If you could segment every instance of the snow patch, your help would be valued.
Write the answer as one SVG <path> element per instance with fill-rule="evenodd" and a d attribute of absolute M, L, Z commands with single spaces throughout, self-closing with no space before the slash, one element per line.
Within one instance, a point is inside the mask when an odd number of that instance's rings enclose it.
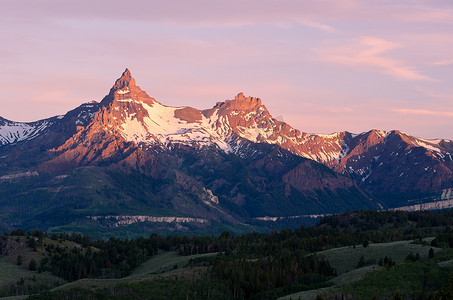
<path fill-rule="evenodd" d="M 118 89 L 117 94 L 125 94 L 130 93 L 130 89 L 128 87 L 124 90 L 119 90 Z"/>
<path fill-rule="evenodd" d="M 437 147 L 433 146 L 433 144 L 427 144 L 432 142 L 425 143 L 428 142 L 425 140 L 417 139 L 413 141 L 415 142 L 414 143 L 419 146 L 423 147 L 428 150 L 436 152 L 441 152 L 441 150 Z M 425 141 L 427 142 L 424 142 Z"/>
<path fill-rule="evenodd" d="M 134 102 L 141 106 L 148 112 L 148 116 L 144 117 L 142 122 L 135 118 L 135 114 L 128 115 L 124 123 L 120 125 L 120 133 L 126 140 L 135 142 L 137 144 L 142 143 L 146 143 L 150 144 L 159 143 L 167 146 L 172 143 L 178 143 L 203 146 L 216 145 L 221 149 L 227 152 L 232 150 L 226 141 L 224 133 L 231 132 L 225 129 L 220 130 L 220 134 L 215 129 L 212 122 L 217 119 L 214 115 L 207 119 L 203 114 L 201 121 L 191 123 L 175 117 L 175 111 L 182 107 L 169 107 L 156 102 L 150 105 L 130 99 L 116 100 L 122 102 Z"/>
<path fill-rule="evenodd" d="M 330 134 L 316 134 L 316 136 L 324 138 L 330 138 L 328 139 L 336 138 L 338 137 L 340 133 L 338 132 Z"/>
<path fill-rule="evenodd" d="M 32 123 L 13 122 L 9 121 L 4 125 L 0 127 L 0 145 L 13 144 L 21 141 L 30 140 L 37 137 L 42 132 L 51 125 L 54 123 L 48 120 L 45 120 Z"/>

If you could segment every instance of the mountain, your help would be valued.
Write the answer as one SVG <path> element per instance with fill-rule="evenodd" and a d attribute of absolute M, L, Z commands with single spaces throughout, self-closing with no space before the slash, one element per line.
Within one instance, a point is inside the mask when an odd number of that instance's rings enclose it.
<path fill-rule="evenodd" d="M 439 200 L 452 201 L 453 174 L 452 142 L 447 140 L 430 141 L 413 137 L 398 131 L 385 132 L 374 130 L 359 135 L 346 132 L 324 135 L 304 133 L 283 122 L 274 119 L 259 98 L 247 97 L 240 93 L 233 99 L 218 103 L 210 109 L 200 110 L 189 107 L 172 107 L 161 104 L 138 87 L 127 68 L 102 101 L 86 103 L 64 115 L 31 123 L 21 123 L 0 119 L 0 203 L 3 226 L 34 227 L 69 230 L 108 232 L 111 228 L 137 230 L 217 230 L 234 227 L 237 231 L 263 226 L 262 220 L 292 220 L 310 216 L 362 208 L 375 209 L 408 205 Z"/>
<path fill-rule="evenodd" d="M 54 123 L 58 117 L 43 120 L 35 122 L 27 123 L 16 122 L 10 121 L 0 117 L 0 146 L 10 144 L 14 144 L 23 141 L 32 139 L 38 136 L 43 131 Z"/>

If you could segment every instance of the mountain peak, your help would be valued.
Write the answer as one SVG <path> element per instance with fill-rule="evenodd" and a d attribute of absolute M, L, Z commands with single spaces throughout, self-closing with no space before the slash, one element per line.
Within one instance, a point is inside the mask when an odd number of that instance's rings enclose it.
<path fill-rule="evenodd" d="M 254 109 L 261 107 L 261 100 L 260 98 L 252 97 L 248 96 L 247 98 L 243 93 L 244 92 L 241 92 L 235 96 L 234 100 L 227 100 L 225 101 L 225 105 L 231 109 L 245 110 Z"/>
<path fill-rule="evenodd" d="M 115 100 L 124 101 L 134 99 L 132 100 L 140 102 L 143 101 L 149 101 L 154 102 L 155 100 L 148 95 L 145 91 L 141 90 L 139 86 L 136 85 L 136 81 L 132 76 L 130 71 L 127 67 L 120 77 L 116 80 L 108 95 L 107 94 L 101 102 L 102 106 L 107 103 L 110 103 Z"/>
<path fill-rule="evenodd" d="M 238 93 L 235 97 L 235 100 L 240 101 L 245 101 L 246 99 L 246 98 L 243 93 L 244 92 L 242 92 Z"/>
<path fill-rule="evenodd" d="M 119 79 L 117 79 L 113 87 L 114 90 L 118 90 L 123 89 L 127 87 L 135 87 L 136 85 L 135 80 L 132 76 L 130 71 L 127 67 Z"/>

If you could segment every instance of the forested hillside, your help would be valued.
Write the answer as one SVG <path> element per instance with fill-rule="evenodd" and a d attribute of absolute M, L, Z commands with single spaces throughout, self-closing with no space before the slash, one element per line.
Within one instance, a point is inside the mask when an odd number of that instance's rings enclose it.
<path fill-rule="evenodd" d="M 397 292 L 405 297 L 429 297 L 421 299 L 436 299 L 449 293 L 448 279 L 452 273 L 450 262 L 453 258 L 453 212 L 390 212 L 358 211 L 324 218 L 317 226 L 260 233 L 233 235 L 227 231 L 218 236 L 162 236 L 155 234 L 135 239 L 120 239 L 112 237 L 107 240 L 93 240 L 89 237 L 76 233 L 47 233 L 37 230 L 26 232 L 19 229 L 2 235 L 0 265 L 2 269 L 17 275 L 17 278 L 1 278 L 0 296 L 36 294 L 31 299 L 76 299 L 80 298 L 97 299 L 144 299 L 152 291 L 156 299 L 275 299 L 282 296 L 322 288 L 319 297 L 332 298 L 347 295 L 361 297 L 374 289 L 377 299 L 382 299 Z M 375 289 L 372 278 L 379 281 L 388 280 L 394 276 L 399 276 L 398 286 L 390 286 L 392 290 Z M 345 280 L 353 272 L 360 274 L 362 280 Z M 417 270 L 421 270 L 419 275 L 405 278 L 403 274 L 419 274 Z M 430 281 L 418 281 L 429 273 Z M 398 245 L 399 251 L 389 251 L 393 245 Z"/>

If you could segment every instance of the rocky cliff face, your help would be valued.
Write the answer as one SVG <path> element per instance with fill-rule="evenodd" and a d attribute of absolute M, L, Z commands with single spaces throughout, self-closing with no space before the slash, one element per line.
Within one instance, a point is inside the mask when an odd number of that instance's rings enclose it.
<path fill-rule="evenodd" d="M 19 123 L 0 119 L 0 176 L 24 172 L 38 172 L 39 177 L 68 176 L 80 169 L 96 170 L 101 182 L 109 181 L 98 191 L 101 196 L 88 196 L 84 207 L 93 207 L 93 198 L 132 202 L 138 199 L 147 205 L 168 209 L 188 217 L 226 220 L 230 222 L 244 222 L 249 218 L 287 215 L 329 213 L 360 208 L 376 208 L 410 204 L 410 200 L 433 201 L 432 195 L 453 187 L 453 142 L 446 140 L 431 141 L 413 137 L 399 131 L 386 132 L 375 130 L 359 134 L 341 132 L 328 135 L 305 133 L 273 118 L 259 98 L 247 97 L 241 92 L 233 99 L 220 102 L 210 109 L 200 110 L 189 107 L 171 107 L 162 104 L 139 88 L 127 68 L 102 101 L 86 103 L 64 115 L 31 123 Z M 115 179 L 118 172 L 129 178 L 138 172 L 140 180 L 149 189 L 135 195 L 125 187 L 118 190 L 122 182 Z M 57 189 L 59 194 L 78 186 L 76 182 L 69 187 Z M 141 205 L 124 204 L 132 211 Z M 139 184 L 133 189 L 142 190 Z M 10 200 L 17 196 L 11 193 Z"/>
<path fill-rule="evenodd" d="M 359 134 L 342 132 L 326 135 L 305 133 L 293 128 L 289 125 L 273 118 L 259 98 L 247 97 L 241 92 L 232 100 L 217 103 L 213 108 L 201 111 L 190 107 L 171 107 L 163 105 L 149 96 L 137 86 L 129 71 L 127 69 L 100 104 L 100 108 L 88 130 L 96 132 L 105 132 L 109 135 L 118 135 L 143 149 L 164 149 L 168 150 L 176 144 L 182 144 L 197 148 L 211 146 L 215 146 L 228 153 L 233 153 L 243 156 L 244 148 L 248 142 L 274 144 L 296 155 L 314 160 L 327 166 L 338 173 L 346 175 L 354 179 L 358 185 L 370 192 L 385 191 L 404 191 L 410 188 L 424 191 L 448 188 L 453 184 L 452 142 L 447 140 L 431 141 L 413 137 L 396 130 L 388 132 L 373 130 Z"/>
<path fill-rule="evenodd" d="M 147 152 L 166 151 L 179 144 L 197 148 L 214 146 L 226 152 L 243 156 L 248 142 L 274 144 L 296 155 L 314 160 L 327 166 L 336 172 L 353 178 L 358 185 L 371 192 L 378 191 L 403 191 L 410 188 L 426 191 L 448 188 L 453 184 L 453 161 L 452 156 L 453 142 L 446 140 L 426 140 L 410 136 L 397 130 L 388 132 L 373 130 L 359 134 L 340 132 L 327 135 L 306 133 L 293 128 L 289 125 L 273 118 L 259 98 L 247 97 L 241 92 L 234 99 L 217 103 L 212 109 L 200 110 L 189 107 L 171 107 L 161 104 L 138 87 L 129 70 L 126 70 L 115 83 L 106 97 L 99 103 L 87 103 L 63 116 L 32 123 L 17 123 L 0 119 L 0 144 L 5 145 L 32 140 L 58 127 L 72 128 L 63 134 L 64 144 L 56 142 L 49 146 L 54 154 L 62 154 L 52 161 L 61 166 L 65 164 L 71 167 L 111 160 L 117 161 L 124 160 L 133 153 L 136 157 L 131 161 L 144 157 L 150 158 Z M 139 154 L 132 150 L 135 146 L 144 151 Z M 46 168 L 51 166 L 47 163 Z"/>

